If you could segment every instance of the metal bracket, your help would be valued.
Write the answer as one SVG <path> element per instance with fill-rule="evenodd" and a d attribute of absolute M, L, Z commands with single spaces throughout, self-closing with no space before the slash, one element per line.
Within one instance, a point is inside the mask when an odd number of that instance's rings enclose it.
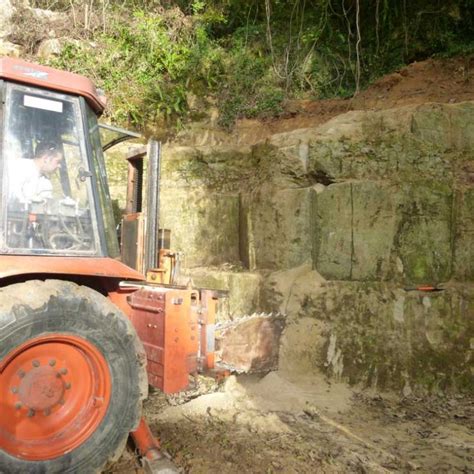
<path fill-rule="evenodd" d="M 153 474 L 178 474 L 180 471 L 165 454 L 160 449 L 159 441 L 152 434 L 144 418 L 142 418 L 136 431 L 131 433 L 132 438 L 141 457 L 142 464 L 146 473 Z"/>
<path fill-rule="evenodd" d="M 147 458 L 142 458 L 142 463 L 145 473 L 150 474 L 177 474 L 181 472 L 170 460 L 165 457 L 161 457 L 163 458 L 151 460 Z"/>

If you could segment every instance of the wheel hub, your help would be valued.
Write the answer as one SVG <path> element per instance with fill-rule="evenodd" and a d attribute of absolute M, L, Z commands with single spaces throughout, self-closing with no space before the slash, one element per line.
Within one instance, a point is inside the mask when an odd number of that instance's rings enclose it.
<path fill-rule="evenodd" d="M 106 414 L 111 396 L 111 383 L 110 370 L 104 357 L 97 347 L 87 340 L 75 335 L 61 334 L 52 334 L 38 337 L 23 344 L 7 355 L 0 365 L 0 395 L 1 405 L 0 428 L 0 446 L 7 452 L 14 456 L 32 461 L 52 459 L 76 448 L 83 443 L 94 433 Z"/>
<path fill-rule="evenodd" d="M 20 383 L 18 390 L 18 400 L 26 407 L 36 411 L 45 410 L 51 410 L 54 406 L 59 405 L 59 401 L 63 401 L 66 385 L 60 373 L 49 367 L 38 367 L 26 372 Z"/>

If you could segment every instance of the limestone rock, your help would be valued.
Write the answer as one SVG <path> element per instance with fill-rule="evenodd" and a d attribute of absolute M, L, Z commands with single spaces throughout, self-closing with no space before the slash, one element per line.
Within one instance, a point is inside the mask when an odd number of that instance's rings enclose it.
<path fill-rule="evenodd" d="M 0 56 L 3 56 L 19 58 L 21 55 L 22 50 L 20 46 L 7 41 L 1 40 L 0 38 Z"/>
<path fill-rule="evenodd" d="M 196 285 L 224 289 L 229 292 L 221 305 L 220 319 L 231 319 L 258 311 L 276 311 L 286 314 L 286 328 L 281 340 L 280 366 L 288 370 L 322 370 L 326 375 L 354 383 L 415 393 L 457 390 L 472 391 L 472 336 L 474 316 L 474 160 L 474 103 L 424 104 L 379 111 L 354 111 L 340 115 L 322 125 L 274 135 L 258 144 L 258 136 L 268 137 L 271 132 L 265 124 L 258 131 L 250 120 L 245 131 L 253 146 L 241 146 L 238 138 L 212 129 L 206 137 L 194 128 L 187 146 L 167 145 L 163 151 L 161 207 L 162 225 L 172 229 L 172 248 L 186 252 L 185 273 Z M 403 290 L 409 286 L 445 284 L 446 291 L 430 294 Z"/>
<path fill-rule="evenodd" d="M 226 291 L 228 295 L 219 297 L 218 313 L 218 319 L 239 318 L 253 313 L 260 307 L 260 295 L 262 276 L 258 273 L 201 268 L 195 269 L 186 269 L 183 273 L 181 282 L 185 285 L 190 278 L 196 287 L 216 289 Z"/>
<path fill-rule="evenodd" d="M 51 23 L 60 21 L 64 21 L 68 18 L 66 13 L 49 10 L 45 9 L 33 8 L 31 10 L 35 17 L 39 20 L 47 23 Z"/>
<path fill-rule="evenodd" d="M 322 193 L 313 195 L 314 229 L 314 266 L 325 278 L 341 280 L 402 280 L 406 283 L 434 283 L 448 280 L 451 275 L 452 262 L 451 219 L 453 196 L 448 187 L 430 181 L 399 185 L 383 185 L 373 182 L 345 183 L 331 186 Z M 397 271 L 397 260 L 401 261 L 404 271 L 400 276 Z"/>
<path fill-rule="evenodd" d="M 405 272 L 405 280 L 406 284 L 415 283 L 436 283 L 449 280 L 452 273 L 452 255 L 453 251 L 451 239 L 452 225 L 453 194 L 448 186 L 432 182 L 420 182 L 415 185 L 404 185 L 401 190 L 404 200 L 400 212 L 400 222 L 395 239 L 395 251 L 402 262 Z"/>
<path fill-rule="evenodd" d="M 42 41 L 38 49 L 37 54 L 41 58 L 46 60 L 52 57 L 61 55 L 62 47 L 60 40 L 56 38 L 52 38 L 54 39 L 49 39 Z"/>
<path fill-rule="evenodd" d="M 13 6 L 11 0 L 0 0 L 0 38 L 4 38 L 11 34 L 13 30 L 13 26 L 11 23 L 11 18 L 15 11 Z"/>
<path fill-rule="evenodd" d="M 456 233 L 454 240 L 454 250 L 453 273 L 457 280 L 462 281 L 474 281 L 474 247 L 473 243 L 474 235 L 474 190 L 472 187 L 463 191 L 459 191 L 456 195 L 454 208 L 457 210 L 457 218 L 458 224 L 455 229 Z"/>
<path fill-rule="evenodd" d="M 161 201 L 161 226 L 172 230 L 171 243 L 173 249 L 184 253 L 185 265 L 189 267 L 216 265 L 228 262 L 233 263 L 240 263 L 239 252 L 239 199 L 237 195 L 210 194 L 203 188 L 190 191 L 177 189 L 172 193 L 162 194 Z"/>
<path fill-rule="evenodd" d="M 259 189 L 241 196 L 240 245 L 241 249 L 240 254 L 243 262 L 249 269 L 284 269 L 299 266 L 310 258 L 311 246 L 309 235 L 310 189 L 276 189 L 270 184 L 266 184 Z"/>
<path fill-rule="evenodd" d="M 303 364 L 304 370 L 322 370 L 327 374 L 350 382 L 383 389 L 394 389 L 401 392 L 407 383 L 418 393 L 457 390 L 473 392 L 471 333 L 474 329 L 474 292 L 472 288 L 460 287 L 449 287 L 445 291 L 436 293 L 408 292 L 383 283 L 330 282 L 318 289 L 300 293 L 301 311 L 288 317 L 282 341 L 282 350 L 280 356 L 280 367 L 297 370 Z"/>

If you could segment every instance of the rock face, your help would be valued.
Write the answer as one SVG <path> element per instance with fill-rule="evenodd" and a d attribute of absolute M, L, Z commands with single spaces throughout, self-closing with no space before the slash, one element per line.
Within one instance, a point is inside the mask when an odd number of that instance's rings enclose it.
<path fill-rule="evenodd" d="M 14 9 L 10 0 L 0 0 L 0 38 L 4 38 L 11 34 L 13 28 L 11 23 L 11 19 L 14 12 Z"/>
<path fill-rule="evenodd" d="M 12 20 L 15 10 L 15 9 L 10 0 L 0 0 L 0 57 L 8 56 L 13 57 L 20 57 L 22 51 L 20 46 L 8 41 L 8 37 L 12 34 L 14 27 Z"/>
<path fill-rule="evenodd" d="M 450 390 L 474 391 L 474 102 L 455 104 L 429 104 L 379 111 L 351 111 L 314 128 L 273 135 L 268 141 L 247 147 L 222 144 L 207 146 L 205 140 L 190 140 L 200 146 L 185 147 L 169 144 L 163 149 L 162 226 L 172 229 L 172 247 L 186 253 L 186 270 L 196 283 L 230 290 L 228 313 L 233 318 L 257 311 L 277 311 L 286 314 L 286 329 L 282 337 L 281 365 L 294 370 L 320 369 L 328 375 L 356 383 L 404 392 Z M 446 290 L 435 293 L 408 290 L 421 285 L 442 285 Z"/>

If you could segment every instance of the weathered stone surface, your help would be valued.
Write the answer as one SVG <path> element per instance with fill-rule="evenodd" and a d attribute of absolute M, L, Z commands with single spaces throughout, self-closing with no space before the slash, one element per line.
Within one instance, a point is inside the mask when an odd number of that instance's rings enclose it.
<path fill-rule="evenodd" d="M 311 234 L 314 238 L 313 257 L 315 268 L 326 278 L 340 280 L 351 279 L 352 275 L 353 248 L 352 243 L 353 232 L 352 228 L 353 224 L 352 216 L 353 212 L 352 201 L 352 183 L 344 183 L 330 186 L 323 192 L 319 194 L 313 193 L 313 206 L 314 222 Z"/>
<path fill-rule="evenodd" d="M 17 58 L 21 56 L 21 54 L 22 50 L 20 46 L 7 41 L 1 40 L 0 38 L 0 56 L 14 57 Z"/>
<path fill-rule="evenodd" d="M 60 40 L 56 38 L 52 38 L 54 39 L 49 39 L 42 41 L 38 49 L 37 54 L 39 57 L 46 60 L 56 56 L 60 55 L 62 50 L 62 46 Z"/>
<path fill-rule="evenodd" d="M 406 185 L 401 189 L 405 198 L 401 211 L 399 226 L 395 240 L 395 250 L 403 265 L 404 280 L 408 283 L 436 283 L 449 280 L 452 272 L 452 223 L 453 197 L 451 189 L 447 186 L 431 182 L 421 182 L 410 186 Z"/>
<path fill-rule="evenodd" d="M 182 283 L 186 285 L 190 278 L 194 286 L 219 290 L 224 290 L 228 292 L 227 296 L 223 296 L 219 299 L 218 316 L 218 320 L 222 320 L 232 318 L 239 318 L 253 314 L 260 305 L 260 288 L 262 280 L 262 275 L 256 273 L 237 271 L 228 271 L 215 269 L 197 268 L 195 269 L 185 269 L 182 276 Z"/>
<path fill-rule="evenodd" d="M 177 187 L 188 189 L 206 187 L 214 192 L 237 192 L 243 182 L 248 181 L 254 177 L 256 168 L 255 158 L 250 149 L 240 148 L 236 149 L 227 147 L 213 148 L 204 147 L 198 148 L 180 146 L 176 147 L 165 146 L 163 150 L 162 175 L 162 184 L 163 188 L 175 189 Z"/>
<path fill-rule="evenodd" d="M 439 293 L 408 292 L 390 285 L 344 282 L 333 282 L 298 293 L 299 310 L 288 317 L 287 328 L 282 339 L 282 351 L 280 355 L 280 365 L 286 368 L 299 367 L 302 362 L 306 370 L 319 369 L 339 379 L 367 386 L 409 392 L 463 391 L 470 392 L 474 390 L 473 338 L 474 334 L 474 287 L 451 288 Z"/>
<path fill-rule="evenodd" d="M 391 270 L 391 257 L 398 225 L 400 218 L 397 214 L 399 196 L 392 187 L 374 182 L 351 182 L 329 186 L 323 193 L 313 193 L 313 207 L 314 225 L 312 235 L 314 235 L 314 266 L 325 278 L 337 280 L 375 280 L 388 278 Z"/>
<path fill-rule="evenodd" d="M 11 34 L 13 27 L 11 23 L 11 19 L 14 12 L 14 8 L 10 0 L 0 0 L 0 38 L 4 38 Z"/>
<path fill-rule="evenodd" d="M 186 267 L 217 265 L 228 262 L 233 263 L 239 263 L 239 200 L 238 195 L 209 194 L 204 190 L 195 189 L 191 192 L 177 189 L 172 193 L 162 193 L 160 207 L 160 227 L 171 229 L 171 244 L 173 249 L 184 253 Z"/>
<path fill-rule="evenodd" d="M 317 133 L 307 134 L 309 151 L 308 158 L 308 174 L 315 176 L 325 174 L 334 180 L 349 179 L 387 179 L 395 181 L 409 181 L 420 177 L 438 179 L 448 183 L 461 161 L 471 159 L 468 152 L 473 149 L 474 135 L 472 120 L 474 113 L 474 106 L 470 103 L 452 105 L 446 104 L 430 104 L 422 106 L 405 108 L 400 116 L 392 111 L 357 113 L 361 123 L 354 128 L 358 131 L 348 137 L 341 132 L 328 138 L 326 134 Z M 334 125 L 343 118 L 338 117 L 333 119 Z M 393 117 L 399 119 L 395 123 Z"/>
<path fill-rule="evenodd" d="M 474 124 L 471 119 L 474 115 L 474 104 L 470 103 L 464 103 L 460 104 L 428 104 L 418 108 L 413 115 L 411 129 L 414 136 L 425 142 L 431 143 L 435 143 L 440 147 L 445 149 L 470 150 L 474 149 Z"/>
<path fill-rule="evenodd" d="M 318 291 L 322 284 L 326 281 L 319 273 L 312 269 L 310 262 L 288 270 L 281 270 L 265 275 L 264 283 L 262 287 L 260 302 L 260 307 L 267 312 L 278 312 L 282 314 L 289 315 L 297 314 L 300 310 L 301 304 L 307 294 Z"/>
<path fill-rule="evenodd" d="M 244 265 L 252 270 L 259 269 L 278 269 L 291 268 L 299 265 L 310 259 L 311 249 L 309 234 L 310 189 L 275 189 L 271 184 L 267 184 L 252 192 L 241 195 L 240 243 L 241 249 L 240 254 Z"/>
<path fill-rule="evenodd" d="M 452 229 L 453 195 L 449 187 L 438 183 L 421 181 L 413 184 L 394 185 L 374 182 L 354 182 L 332 185 L 322 192 L 313 194 L 313 258 L 315 267 L 325 278 L 339 280 L 385 280 L 392 279 L 410 284 L 419 283 L 434 283 L 450 280 L 452 265 Z"/>
<path fill-rule="evenodd" d="M 285 329 L 281 339 L 281 343 L 279 361 L 279 368 L 286 372 L 293 373 L 310 374 L 319 371 L 325 371 L 324 364 L 320 364 L 321 360 L 321 354 L 325 351 L 327 344 L 326 336 L 329 330 L 329 325 L 325 322 L 307 317 L 303 317 L 296 320 L 292 319 L 287 320 Z"/>
<path fill-rule="evenodd" d="M 35 8 L 31 8 L 30 10 L 39 21 L 42 21 L 48 24 L 53 24 L 59 21 L 67 21 L 68 17 L 66 13 L 62 12 L 45 9 Z"/>
<path fill-rule="evenodd" d="M 474 144 L 474 104 L 430 104 L 379 111 L 356 111 L 339 116 L 318 127 L 273 135 L 264 143 L 236 147 L 237 139 L 214 135 L 192 143 L 207 144 L 211 142 L 218 146 L 166 146 L 163 153 L 162 224 L 172 229 L 172 247 L 187 253 L 186 270 L 197 285 L 227 289 L 229 293 L 219 318 L 234 318 L 257 311 L 278 311 L 287 315 L 287 326 L 282 339 L 281 366 L 290 369 L 320 369 L 331 376 L 376 387 L 409 391 L 472 390 L 473 288 L 449 287 L 449 281 L 474 282 Z M 434 294 L 407 292 L 403 288 L 436 283 L 445 283 L 450 290 Z M 226 264 L 235 269 L 250 268 L 255 273 L 216 271 L 201 266 Z"/>
<path fill-rule="evenodd" d="M 396 187 L 373 182 L 351 183 L 352 203 L 352 225 L 353 231 L 352 243 L 353 255 L 351 264 L 350 279 L 357 280 L 374 280 L 387 279 L 392 271 L 392 262 L 391 258 L 394 252 L 394 237 L 397 233 L 398 213 L 401 197 Z"/>
<path fill-rule="evenodd" d="M 453 275 L 458 281 L 474 281 L 474 190 L 471 186 L 471 188 L 458 191 L 455 202 L 455 213 L 457 224 L 455 228 L 454 246 L 455 246 L 454 252 Z"/>
<path fill-rule="evenodd" d="M 219 329 L 216 344 L 216 349 L 219 355 L 220 361 L 234 370 L 244 372 L 267 372 L 278 368 L 280 342 L 280 338 L 284 327 L 284 319 L 280 316 L 254 316 Z"/>

